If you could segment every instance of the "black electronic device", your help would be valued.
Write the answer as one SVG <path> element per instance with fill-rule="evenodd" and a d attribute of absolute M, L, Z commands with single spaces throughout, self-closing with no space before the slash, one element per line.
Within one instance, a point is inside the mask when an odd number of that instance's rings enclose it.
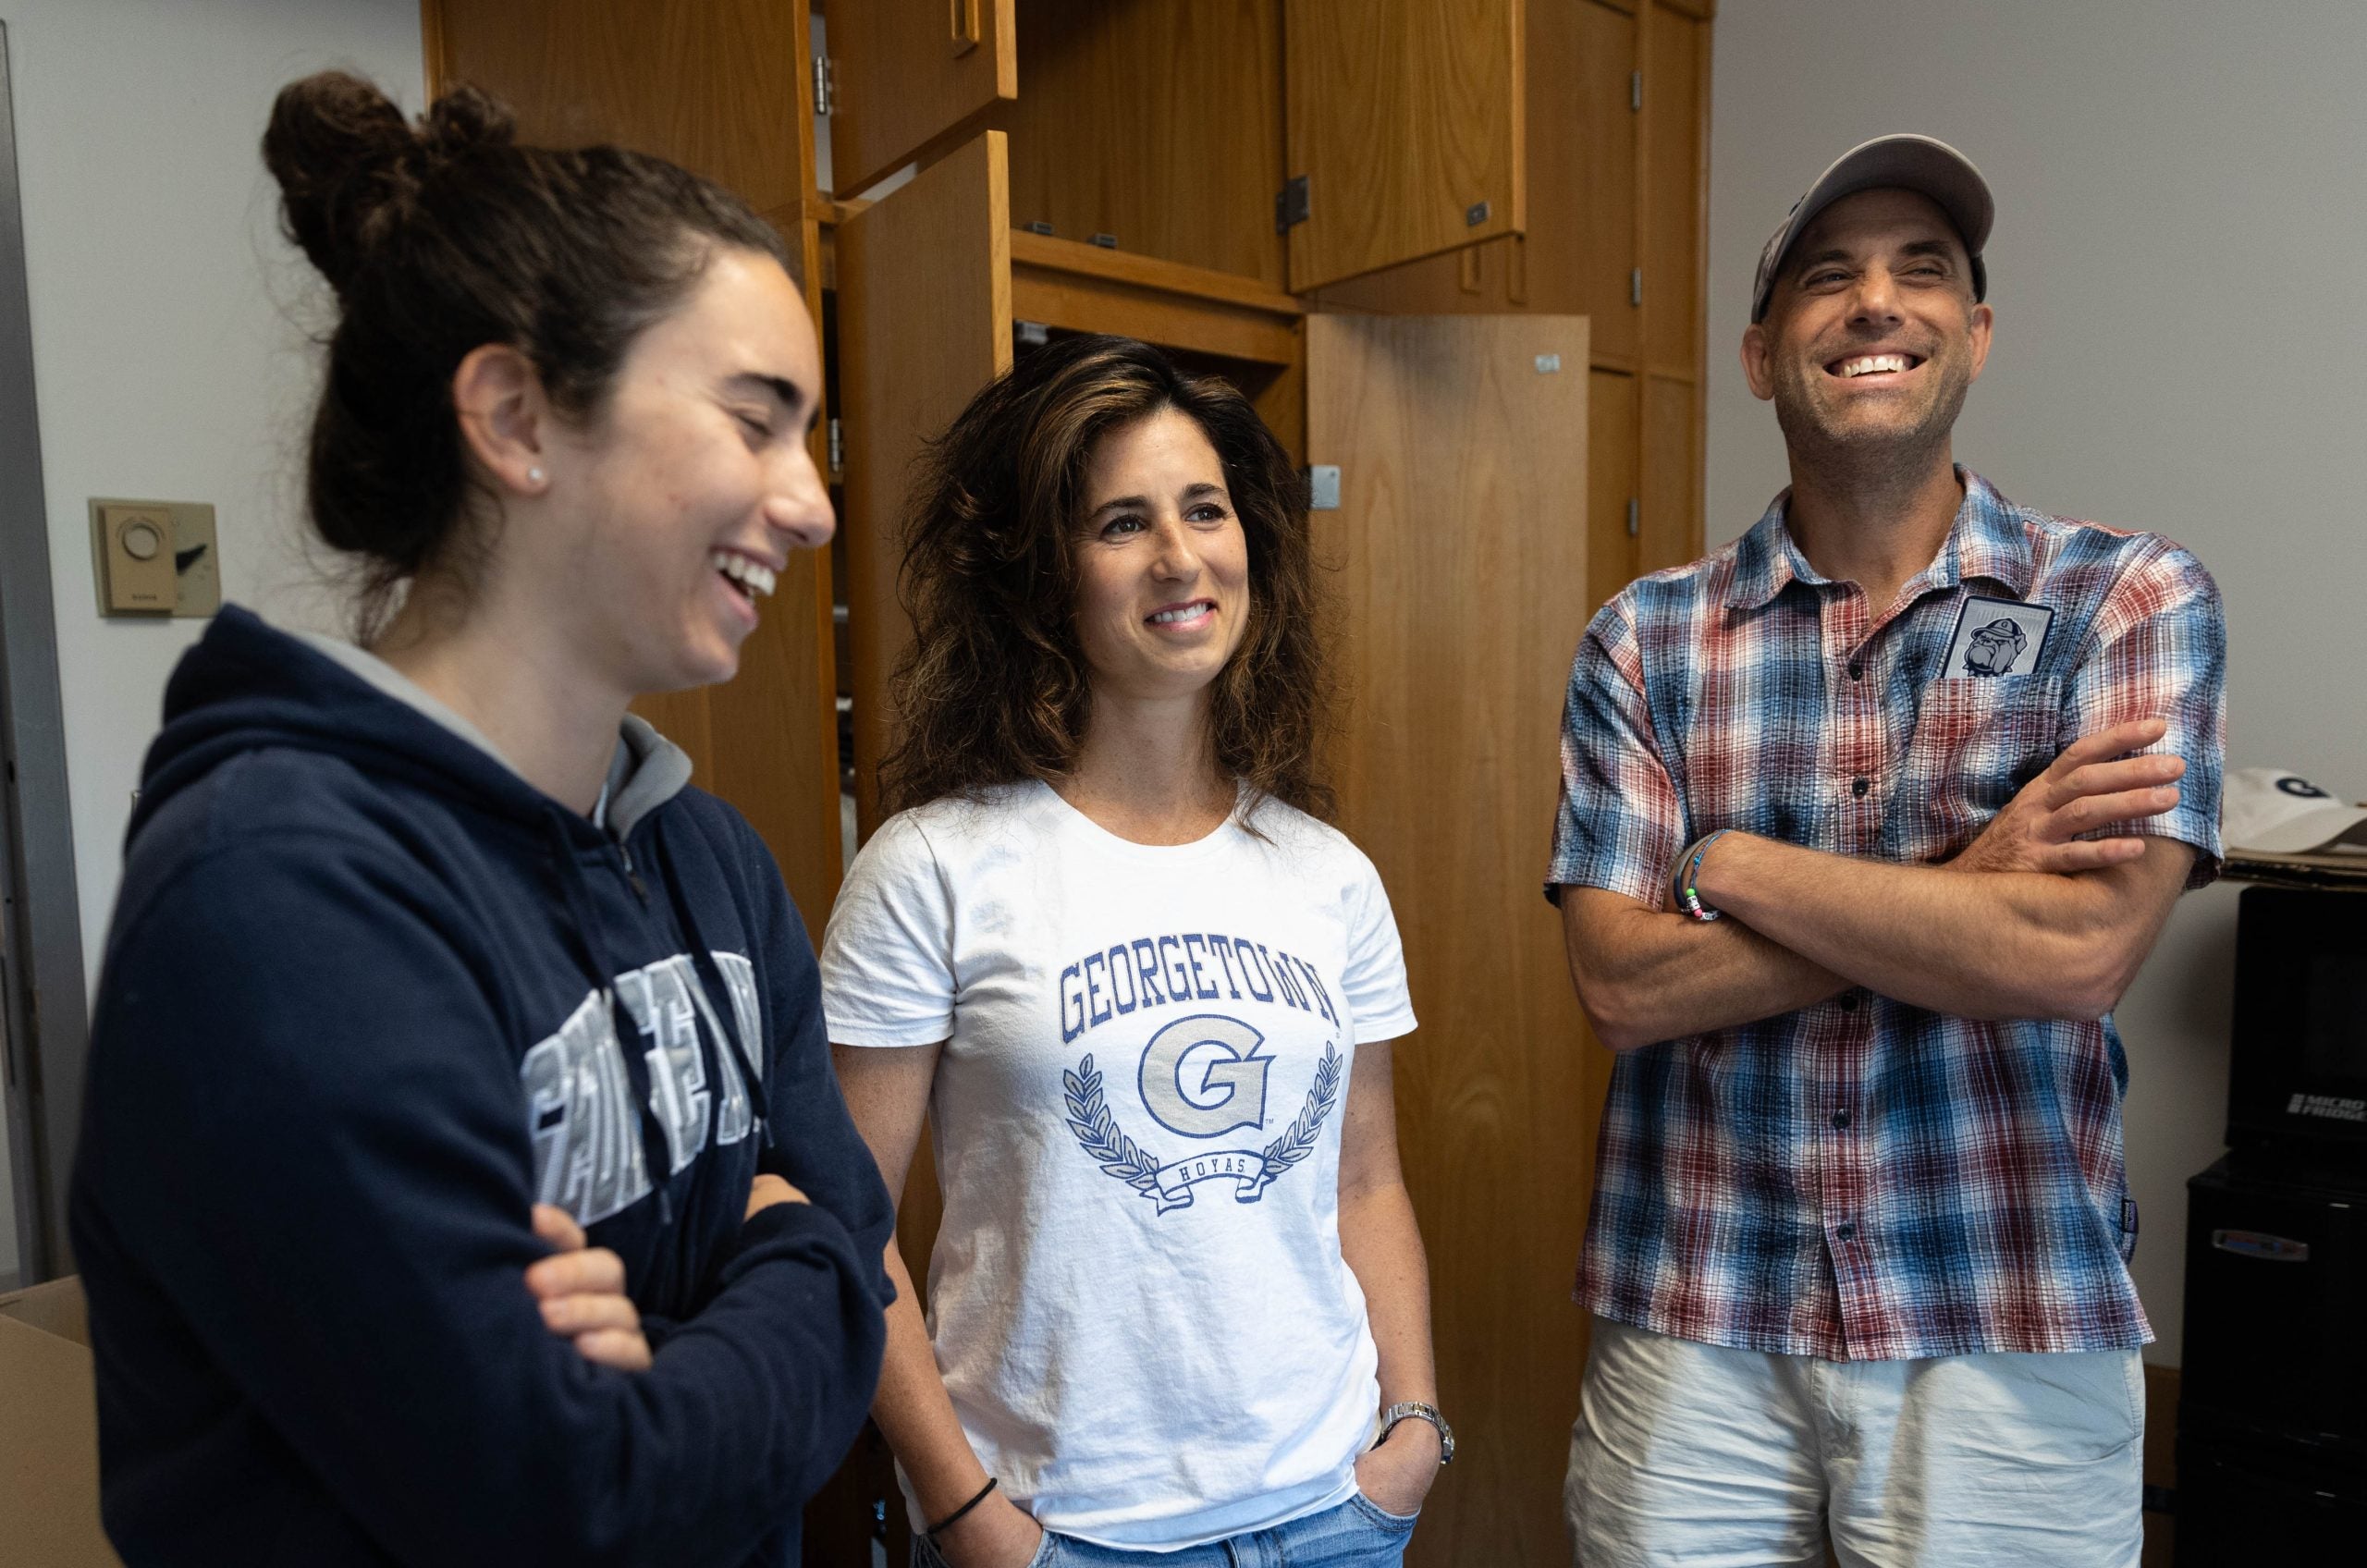
<path fill-rule="evenodd" d="M 2185 1359 L 2179 1394 L 2182 1425 L 2204 1418 L 2236 1428 L 2289 1439 L 2336 1459 L 2347 1454 L 2354 1475 L 2367 1487 L 2367 1189 L 2261 1175 L 2233 1154 L 2189 1181 L 2184 1313 Z"/>
<path fill-rule="evenodd" d="M 2183 1357 L 2178 1410 L 2177 1568 L 2304 1568 L 2356 1561 L 2367 1530 L 2367 892 L 2252 886 L 2239 898 L 2226 1157 L 2189 1182 Z"/>
<path fill-rule="evenodd" d="M 2284 1162 L 2244 1158 L 2239 1150 L 2189 1181 L 2183 1366 L 2178 1403 L 2176 1568 L 2309 1568 L 2354 1561 L 2359 1541 L 2367 1537 L 2367 1340 L 2359 1332 L 2367 1294 L 2367 1187 L 2324 1184 L 2294 1175 Z"/>
<path fill-rule="evenodd" d="M 2239 898 L 2227 1143 L 2236 1149 L 2285 1148 L 2305 1164 L 2352 1163 L 2346 1152 L 2355 1150 L 2355 1169 L 2367 1178 L 2367 892 L 2254 886 Z"/>

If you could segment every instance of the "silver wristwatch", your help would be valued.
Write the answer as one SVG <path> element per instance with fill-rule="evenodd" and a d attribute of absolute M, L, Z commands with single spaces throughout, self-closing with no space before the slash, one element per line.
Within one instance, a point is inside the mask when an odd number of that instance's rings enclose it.
<path fill-rule="evenodd" d="M 1451 1463 L 1455 1454 L 1455 1441 L 1452 1429 L 1439 1410 L 1430 1404 L 1417 1402 L 1404 1402 L 1391 1405 L 1380 1413 L 1379 1434 L 1375 1440 L 1375 1447 L 1385 1441 L 1395 1426 L 1409 1418 L 1425 1421 L 1436 1429 L 1441 1440 L 1441 1466 Z"/>

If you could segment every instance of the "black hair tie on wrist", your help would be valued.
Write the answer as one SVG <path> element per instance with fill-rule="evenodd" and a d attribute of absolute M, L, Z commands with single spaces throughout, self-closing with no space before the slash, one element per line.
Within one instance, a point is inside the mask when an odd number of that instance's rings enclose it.
<path fill-rule="evenodd" d="M 990 1476 L 983 1488 L 966 1502 L 946 1518 L 926 1528 L 923 1534 L 933 1542 L 944 1531 L 951 1527 L 976 1508 L 998 1486 L 998 1479 Z"/>

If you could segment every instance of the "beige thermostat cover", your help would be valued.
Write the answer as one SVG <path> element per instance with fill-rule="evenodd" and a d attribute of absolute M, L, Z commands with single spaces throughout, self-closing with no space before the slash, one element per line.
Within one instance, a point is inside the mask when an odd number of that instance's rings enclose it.
<path fill-rule="evenodd" d="M 206 618 L 219 610 L 220 584 L 215 510 L 211 504 L 93 497 L 89 503 L 92 532 L 94 576 L 102 616 Z"/>

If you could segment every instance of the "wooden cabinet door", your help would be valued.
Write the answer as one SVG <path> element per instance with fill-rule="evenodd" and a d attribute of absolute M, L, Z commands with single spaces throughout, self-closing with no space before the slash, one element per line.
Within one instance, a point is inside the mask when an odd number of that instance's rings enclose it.
<path fill-rule="evenodd" d="M 1524 0 L 1288 0 L 1285 17 L 1287 176 L 1306 179 L 1306 217 L 1289 230 L 1290 288 L 1298 291 L 1525 229 Z"/>
<path fill-rule="evenodd" d="M 768 0 L 422 0 L 431 92 L 470 82 L 506 99 L 518 116 L 521 141 L 564 147 L 609 141 L 662 156 L 726 185 L 768 218 L 795 208 L 809 183 L 814 155 L 806 8 Z"/>
<path fill-rule="evenodd" d="M 828 53 L 833 67 L 835 99 L 830 120 L 834 190 L 841 196 L 858 193 L 912 159 L 972 134 L 1017 96 L 1017 53 L 1013 0 L 828 0 L 825 9 Z M 806 0 L 781 0 L 784 8 Z"/>
<path fill-rule="evenodd" d="M 806 10 L 761 0 L 423 0 L 423 16 L 431 92 L 469 81 L 505 100 L 518 118 L 521 140 L 560 147 L 611 142 L 665 157 L 730 188 L 783 233 L 810 312 L 820 318 L 817 230 L 803 197 L 814 187 Z M 694 782 L 733 803 L 765 839 L 817 945 L 842 872 L 829 559 L 824 552 L 794 551 L 741 655 L 740 672 L 726 684 L 644 697 L 634 707 L 692 756 Z"/>
<path fill-rule="evenodd" d="M 1588 1084 L 1589 1043 L 1565 972 L 1558 916 L 1539 892 L 1558 793 L 1558 728 L 1569 660 L 1593 608 L 1588 587 L 1588 322 L 1565 315 L 1394 317 L 1318 313 L 1307 318 L 1308 458 L 1342 467 L 1342 509 L 1314 513 L 1318 557 L 1338 569 L 1346 729 L 1333 753 L 1343 827 L 1379 866 L 1399 922 L 1420 1029 L 1395 1051 L 1398 1127 L 1405 1175 L 1429 1251 L 1442 1406 L 1456 1427 L 1462 1453 L 1435 1487 L 1407 1559 L 1417 1565 L 1543 1563 L 1568 1559 L 1559 1502 L 1568 1429 L 1576 1409 L 1587 1323 L 1568 1298 L 1589 1184 L 1600 1084 Z"/>
<path fill-rule="evenodd" d="M 912 182 L 840 224 L 837 237 L 838 335 L 843 443 L 848 615 L 859 835 L 867 839 L 880 819 L 876 774 L 890 726 L 887 680 L 911 633 L 897 594 L 901 517 L 913 468 L 925 442 L 941 433 L 976 392 L 1011 367 L 1012 352 L 1008 153 L 1005 132 L 989 130 L 922 172 Z"/>

